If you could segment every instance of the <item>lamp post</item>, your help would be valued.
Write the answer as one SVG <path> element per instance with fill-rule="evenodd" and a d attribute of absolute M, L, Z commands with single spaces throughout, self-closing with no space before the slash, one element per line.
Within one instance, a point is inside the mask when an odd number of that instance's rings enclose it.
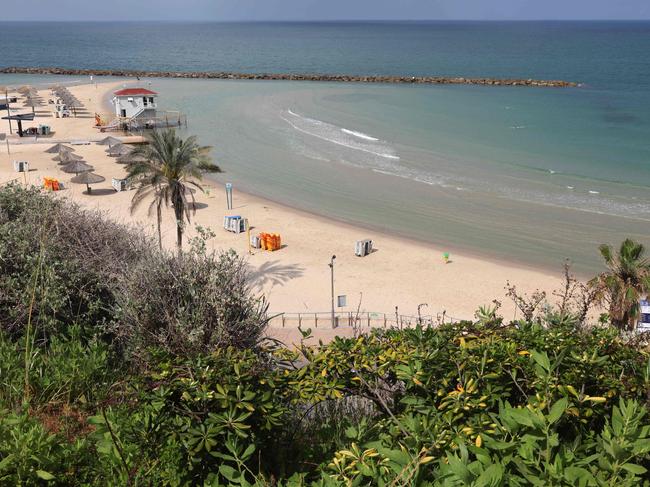
<path fill-rule="evenodd" d="M 335 315 L 335 307 L 334 284 L 334 264 L 336 257 L 335 255 L 332 255 L 329 265 L 331 272 L 331 318 L 332 328 L 336 328 Z"/>
<path fill-rule="evenodd" d="M 423 304 L 419 304 L 417 308 L 418 318 L 418 324 L 421 325 L 422 325 L 421 309 L 422 307 L 426 307 L 429 305 L 426 303 L 421 303 Z"/>

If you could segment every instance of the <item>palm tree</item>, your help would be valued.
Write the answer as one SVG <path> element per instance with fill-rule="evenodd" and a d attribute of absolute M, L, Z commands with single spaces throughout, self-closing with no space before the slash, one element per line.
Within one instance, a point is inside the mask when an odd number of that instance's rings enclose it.
<path fill-rule="evenodd" d="M 159 246 L 162 248 L 161 228 L 163 206 L 174 208 L 177 230 L 177 245 L 180 254 L 182 244 L 185 219 L 190 224 L 190 217 L 196 210 L 193 186 L 203 192 L 200 182 L 204 172 L 221 173 L 220 168 L 211 161 L 208 155 L 210 147 L 199 146 L 194 135 L 184 139 L 176 134 L 174 128 L 163 131 L 154 131 L 148 138 L 148 144 L 144 144 L 130 152 L 133 159 L 128 166 L 128 180 L 138 184 L 137 190 L 132 199 L 131 212 L 135 211 L 146 198 L 153 197 L 149 207 L 149 215 L 156 211 Z"/>
<path fill-rule="evenodd" d="M 646 296 L 650 290 L 650 263 L 645 258 L 645 246 L 630 239 L 625 239 L 616 254 L 610 245 L 600 245 L 599 250 L 609 270 L 592 279 L 591 284 L 600 289 L 599 295 L 601 304 L 608 305 L 611 323 L 619 329 L 630 331 L 635 329 L 640 309 L 639 300 Z"/>

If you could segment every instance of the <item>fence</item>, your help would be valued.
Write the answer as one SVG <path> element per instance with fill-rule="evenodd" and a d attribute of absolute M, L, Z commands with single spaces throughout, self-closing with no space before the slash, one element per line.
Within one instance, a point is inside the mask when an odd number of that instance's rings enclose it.
<path fill-rule="evenodd" d="M 419 324 L 425 327 L 431 327 L 446 323 L 454 323 L 460 320 L 447 315 L 443 312 L 437 315 L 416 316 L 371 312 L 338 312 L 334 314 L 334 324 L 331 312 L 314 312 L 310 313 L 280 313 L 272 316 L 268 326 L 280 328 L 382 328 L 404 328 L 413 327 Z"/>
<path fill-rule="evenodd" d="M 147 130 L 170 127 L 187 127 L 187 116 L 180 112 L 158 112 L 156 117 L 146 117 L 142 116 L 129 118 L 119 117 L 103 114 L 96 114 L 96 120 L 99 125 L 97 125 L 101 132 L 118 131 L 142 133 Z"/>

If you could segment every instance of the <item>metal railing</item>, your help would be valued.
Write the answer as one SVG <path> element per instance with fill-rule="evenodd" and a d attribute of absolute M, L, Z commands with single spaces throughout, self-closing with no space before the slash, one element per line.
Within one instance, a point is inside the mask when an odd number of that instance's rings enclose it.
<path fill-rule="evenodd" d="M 109 123 L 97 127 L 102 132 L 116 131 L 133 132 L 137 132 L 141 133 L 147 130 L 172 127 L 187 127 L 187 116 L 180 112 L 158 112 L 158 116 L 152 117 L 141 116 L 143 109 L 139 114 L 133 117 L 114 117 Z"/>
<path fill-rule="evenodd" d="M 419 324 L 425 327 L 432 327 L 447 323 L 453 323 L 461 321 L 442 312 L 436 315 L 427 315 L 419 316 L 371 312 L 349 312 L 335 312 L 333 324 L 332 312 L 317 312 L 283 313 L 273 314 L 269 322 L 269 326 L 280 328 L 364 328 L 406 328 L 413 327 Z"/>

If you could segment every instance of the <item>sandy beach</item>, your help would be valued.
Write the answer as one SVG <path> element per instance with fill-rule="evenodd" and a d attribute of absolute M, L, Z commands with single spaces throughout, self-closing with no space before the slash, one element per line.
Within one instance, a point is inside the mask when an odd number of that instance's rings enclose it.
<path fill-rule="evenodd" d="M 186 240 L 196 234 L 194 226 L 209 227 L 217 236 L 208 242 L 214 249 L 223 250 L 231 248 L 244 255 L 250 264 L 257 292 L 266 296 L 272 313 L 328 313 L 331 303 L 329 258 L 335 254 L 335 294 L 347 296 L 347 306 L 337 310 L 344 312 L 370 312 L 395 316 L 396 306 L 399 314 L 416 316 L 420 304 L 422 314 L 458 319 L 471 319 L 478 307 L 497 299 L 503 303 L 502 312 L 509 319 L 515 316 L 514 306 L 505 296 L 504 287 L 508 281 L 526 293 L 539 289 L 549 292 L 561 285 L 561 267 L 552 272 L 455 252 L 453 248 L 439 248 L 323 218 L 234 190 L 234 210 L 227 210 L 222 179 L 204 180 L 209 194 L 196 194 L 198 208 L 187 231 Z M 64 173 L 45 150 L 56 142 L 95 141 L 109 135 L 120 137 L 119 133 L 102 134 L 94 126 L 94 112 L 106 113 L 105 95 L 124 84 L 120 82 L 73 86 L 69 89 L 85 106 L 84 113 L 76 118 L 57 119 L 50 115 L 51 104 L 40 107 L 34 122 L 26 122 L 25 127 L 45 123 L 52 126 L 53 136 L 40 138 L 9 136 L 11 155 L 4 142 L 0 146 L 0 185 L 14 180 L 23 184 L 42 185 L 44 177 L 54 177 L 65 183 L 66 189 L 57 193 L 86 207 L 105 212 L 110 218 L 137 225 L 145 232 L 155 232 L 155 220 L 147 215 L 147 204 L 133 213 L 129 210 L 133 191 L 115 192 L 111 187 L 111 179 L 125 176 L 125 167 L 106 154 L 106 147 L 97 144 L 75 145 L 76 154 L 81 155 L 107 181 L 93 186 L 92 194 L 85 194 L 86 186 L 70 183 L 72 175 Z M 246 234 L 233 234 L 222 229 L 223 216 L 235 214 L 248 218 L 254 235 L 260 232 L 280 233 L 285 247 L 275 253 L 254 249 L 250 255 Z M 162 233 L 165 245 L 172 249 L 175 244 L 175 223 L 171 209 L 164 213 Z M 375 253 L 363 258 L 354 256 L 354 241 L 367 238 L 374 240 Z M 297 332 L 292 325 L 282 330 L 276 319 L 271 334 L 282 339 L 294 340 Z M 24 174 L 13 171 L 13 160 L 29 161 L 30 172 Z M 319 330 L 322 337 L 351 332 L 345 326 L 335 330 Z M 7 121 L 1 120 L 0 131 L 9 134 Z M 451 253 L 450 262 L 446 264 L 441 256 L 445 250 Z M 227 174 L 229 161 L 220 159 L 219 164 Z M 40 92 L 46 102 L 51 97 L 48 89 Z"/>

